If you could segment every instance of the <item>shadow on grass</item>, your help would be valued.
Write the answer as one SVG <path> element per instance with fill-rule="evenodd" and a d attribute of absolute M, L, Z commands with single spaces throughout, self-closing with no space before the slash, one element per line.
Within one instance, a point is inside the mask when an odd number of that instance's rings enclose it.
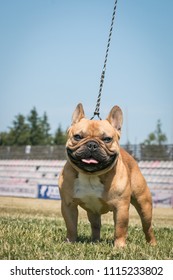
<path fill-rule="evenodd" d="M 98 244 L 102 243 L 113 246 L 113 242 L 114 243 L 113 239 L 107 238 L 103 239 L 102 237 L 99 241 L 93 241 L 91 237 L 87 236 L 79 235 L 76 242 L 78 243 L 87 244 Z"/>

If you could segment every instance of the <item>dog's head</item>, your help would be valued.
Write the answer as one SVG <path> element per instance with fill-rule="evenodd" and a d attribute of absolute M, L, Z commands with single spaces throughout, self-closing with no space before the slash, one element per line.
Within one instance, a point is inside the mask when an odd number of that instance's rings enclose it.
<path fill-rule="evenodd" d="M 102 174 L 106 172 L 112 168 L 115 164 L 118 158 L 119 154 L 119 141 L 120 137 L 123 118 L 123 115 L 121 110 L 118 106 L 114 106 L 110 112 L 106 120 L 89 120 L 85 118 L 85 116 L 82 104 L 78 104 L 73 114 L 72 119 L 72 124 L 68 131 L 68 139 L 66 145 L 66 150 L 68 159 L 72 166 L 79 172 L 87 173 L 92 174 Z"/>

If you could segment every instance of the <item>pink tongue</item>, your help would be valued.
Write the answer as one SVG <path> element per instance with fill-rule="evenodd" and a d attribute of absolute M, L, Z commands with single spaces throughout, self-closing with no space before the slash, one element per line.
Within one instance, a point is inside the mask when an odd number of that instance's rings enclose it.
<path fill-rule="evenodd" d="M 92 158 L 88 159 L 82 159 L 82 162 L 89 164 L 98 164 L 98 161 Z"/>

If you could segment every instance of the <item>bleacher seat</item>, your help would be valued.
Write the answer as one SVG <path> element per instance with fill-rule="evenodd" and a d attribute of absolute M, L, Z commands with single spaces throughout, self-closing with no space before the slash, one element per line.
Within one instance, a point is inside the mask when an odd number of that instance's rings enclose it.
<path fill-rule="evenodd" d="M 0 184 L 7 184 L 11 185 L 22 184 L 34 185 L 43 184 L 57 184 L 59 172 L 61 171 L 63 166 L 65 163 L 65 161 L 45 160 L 0 160 Z"/>
<path fill-rule="evenodd" d="M 8 186 L 32 186 L 36 186 L 40 184 L 53 185 L 58 185 L 58 177 L 66 161 L 64 160 L 0 160 L 0 187 L 5 185 Z M 155 191 L 165 191 L 169 193 L 173 197 L 173 161 L 165 162 L 167 161 L 142 161 L 138 163 L 142 173 L 143 174 L 152 193 Z"/>

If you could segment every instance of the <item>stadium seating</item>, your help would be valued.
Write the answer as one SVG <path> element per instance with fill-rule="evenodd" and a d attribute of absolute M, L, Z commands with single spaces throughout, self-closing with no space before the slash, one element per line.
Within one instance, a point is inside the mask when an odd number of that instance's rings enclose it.
<path fill-rule="evenodd" d="M 173 190 L 173 161 L 141 161 L 140 163 L 139 161 L 139 166 L 148 184 L 151 189 L 164 189 Z"/>
<path fill-rule="evenodd" d="M 57 185 L 58 181 L 58 177 L 61 170 L 65 163 L 65 160 L 0 160 L 0 188 L 3 188 L 5 186 L 14 187 L 19 186 L 31 187 L 41 185 Z M 156 205 L 163 202 L 163 204 L 168 202 L 169 205 L 173 207 L 173 161 L 140 161 L 139 166 L 144 176 L 153 195 L 154 199 L 154 205 Z"/>
<path fill-rule="evenodd" d="M 11 184 L 16 184 L 16 182 L 19 184 L 27 183 L 29 187 L 29 185 L 38 184 L 42 184 L 44 181 L 44 184 L 57 184 L 57 180 L 59 173 L 62 169 L 62 168 L 65 163 L 65 161 L 43 160 L 1 160 L 0 163 L 0 182 L 4 182 L 5 183 L 7 182 Z"/>

